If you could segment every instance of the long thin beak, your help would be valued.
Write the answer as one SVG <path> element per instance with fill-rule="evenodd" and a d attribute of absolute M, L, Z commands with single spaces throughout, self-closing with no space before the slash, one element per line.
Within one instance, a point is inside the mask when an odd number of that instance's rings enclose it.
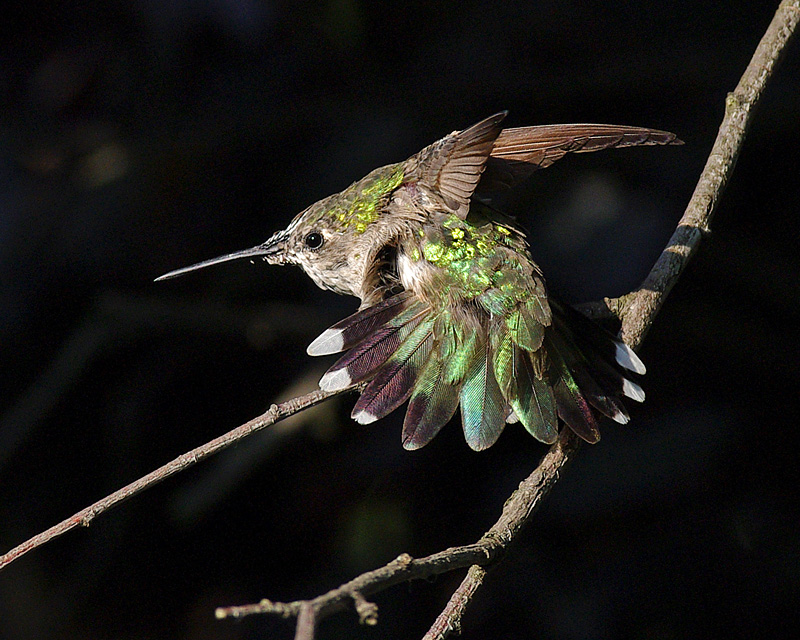
<path fill-rule="evenodd" d="M 214 258 L 186 267 L 175 270 L 165 274 L 155 279 L 156 282 L 177 277 L 189 272 L 197 270 L 220 263 L 247 257 L 266 257 L 273 256 L 281 252 L 283 237 L 277 234 L 261 245 Z"/>

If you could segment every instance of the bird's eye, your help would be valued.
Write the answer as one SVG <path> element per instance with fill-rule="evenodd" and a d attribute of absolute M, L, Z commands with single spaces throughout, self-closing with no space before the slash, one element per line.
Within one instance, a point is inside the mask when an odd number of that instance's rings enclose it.
<path fill-rule="evenodd" d="M 305 244 L 308 248 L 313 250 L 318 249 L 323 245 L 324 241 L 324 237 L 320 233 L 316 232 L 312 232 L 305 236 L 304 240 Z"/>
<path fill-rule="evenodd" d="M 305 244 L 308 248 L 313 250 L 318 249 L 323 245 L 324 241 L 324 237 L 320 233 L 316 232 L 311 232 L 306 236 L 304 240 Z"/>

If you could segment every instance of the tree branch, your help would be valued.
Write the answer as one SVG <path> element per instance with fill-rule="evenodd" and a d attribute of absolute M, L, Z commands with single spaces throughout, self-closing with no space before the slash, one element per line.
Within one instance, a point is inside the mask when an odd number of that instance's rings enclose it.
<path fill-rule="evenodd" d="M 167 478 L 186 469 L 203 459 L 226 448 L 245 437 L 272 425 L 276 422 L 320 403 L 347 390 L 332 392 L 316 390 L 309 393 L 272 406 L 267 412 L 215 439 L 185 453 L 159 468 L 120 489 L 24 542 L 0 557 L 0 570 L 28 552 L 79 526 L 89 526 L 94 518 L 131 497 Z"/>
<path fill-rule="evenodd" d="M 461 630 L 461 619 L 467 606 L 481 585 L 486 574 L 486 569 L 478 565 L 473 565 L 469 569 L 465 578 L 453 594 L 443 610 L 422 640 L 437 640 L 444 638 L 452 632 L 459 634 Z"/>
<path fill-rule="evenodd" d="M 216 609 L 216 618 L 239 618 L 247 615 L 269 613 L 284 616 L 295 616 L 310 606 L 316 621 L 345 609 L 354 601 L 357 609 L 370 610 L 367 618 L 359 611 L 362 621 L 372 625 L 377 619 L 376 608 L 365 601 L 365 597 L 402 582 L 425 578 L 465 567 L 492 565 L 500 559 L 559 476 L 562 469 L 577 449 L 580 441 L 569 429 L 563 429 L 558 441 L 554 444 L 531 475 L 523 481 L 505 504 L 500 518 L 476 543 L 448 549 L 423 558 L 413 559 L 409 554 L 403 554 L 383 567 L 366 573 L 312 600 L 278 603 L 266 600 L 254 604 Z M 469 574 L 478 579 L 478 571 L 473 569 Z M 459 607 L 454 603 L 454 612 Z"/>
<path fill-rule="evenodd" d="M 383 567 L 364 574 L 317 598 L 289 603 L 275 603 L 265 600 L 257 604 L 217 609 L 217 618 L 238 617 L 255 613 L 268 613 L 297 618 L 296 640 L 312 640 L 317 622 L 330 614 L 354 606 L 363 624 L 377 623 L 377 607 L 365 598 L 398 583 L 470 567 L 466 577 L 426 635 L 425 640 L 441 639 L 460 628 L 461 616 L 482 582 L 488 568 L 499 560 L 545 496 L 577 449 L 579 442 L 569 429 L 563 429 L 558 441 L 552 446 L 539 465 L 506 502 L 501 517 L 475 544 L 453 548 L 416 560 L 405 554 Z M 735 164 L 753 110 L 800 18 L 800 0 L 783 0 L 736 89 L 727 97 L 725 115 L 715 143 L 699 182 L 676 231 L 641 287 L 632 293 L 617 299 L 605 299 L 605 309 L 594 304 L 588 308 L 594 316 L 612 314 L 622 319 L 622 337 L 632 346 L 640 345 L 671 289 L 677 281 L 709 225 L 720 196 Z M 0 558 L 0 570 L 34 548 L 80 525 L 88 526 L 95 517 L 130 497 L 252 433 L 342 392 L 326 392 L 319 390 L 271 407 L 268 412 L 214 440 L 190 451 L 14 548 Z"/>
<path fill-rule="evenodd" d="M 780 4 L 735 90 L 727 95 L 724 117 L 712 150 L 693 194 L 675 232 L 645 281 L 637 291 L 620 299 L 620 305 L 616 310 L 623 321 L 621 335 L 629 345 L 635 347 L 641 343 L 670 291 L 698 246 L 703 234 L 709 232 L 712 217 L 739 155 L 751 117 L 752 112 L 758 101 L 800 19 L 800 0 L 783 0 Z"/>

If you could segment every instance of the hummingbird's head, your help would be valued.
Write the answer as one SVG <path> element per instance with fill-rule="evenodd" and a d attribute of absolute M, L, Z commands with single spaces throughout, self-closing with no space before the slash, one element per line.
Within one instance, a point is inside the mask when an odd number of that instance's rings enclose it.
<path fill-rule="evenodd" d="M 403 164 L 396 164 L 378 168 L 344 191 L 316 202 L 295 217 L 286 229 L 278 232 L 265 242 L 254 247 L 215 258 L 165 274 L 156 280 L 164 280 L 215 264 L 241 258 L 260 258 L 271 264 L 297 264 L 322 288 L 346 295 L 361 296 L 365 280 L 374 269 L 369 269 L 385 246 L 391 244 L 396 233 L 391 216 L 383 215 L 383 207 L 403 179 Z"/>
<path fill-rule="evenodd" d="M 277 232 L 265 242 L 256 246 L 214 258 L 186 267 L 172 271 L 159 277 L 156 281 L 173 278 L 189 272 L 220 263 L 243 258 L 260 258 L 270 264 L 294 264 L 300 266 L 320 287 L 351 295 L 358 295 L 359 288 L 351 266 L 356 264 L 351 251 L 354 244 L 341 239 L 350 235 L 340 225 L 328 224 L 326 199 L 313 205 L 295 217 L 286 229 Z"/>

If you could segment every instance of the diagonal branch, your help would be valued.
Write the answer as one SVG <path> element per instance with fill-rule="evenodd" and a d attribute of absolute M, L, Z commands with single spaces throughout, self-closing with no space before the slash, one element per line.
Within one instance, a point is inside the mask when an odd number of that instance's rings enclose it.
<path fill-rule="evenodd" d="M 181 455 L 168 463 L 120 489 L 24 542 L 0 557 L 0 570 L 28 552 L 79 526 L 89 526 L 94 518 L 131 497 L 167 478 L 184 470 L 207 457 L 224 449 L 245 437 L 272 425 L 281 420 L 342 393 L 347 390 L 331 392 L 318 390 L 271 406 L 267 412 L 217 438 Z"/>
<path fill-rule="evenodd" d="M 725 114 L 712 150 L 692 196 L 674 234 L 644 282 L 638 290 L 620 299 L 619 305 L 614 311 L 623 319 L 622 336 L 628 344 L 635 347 L 641 343 L 669 293 L 696 249 L 704 233 L 709 231 L 712 217 L 739 155 L 753 111 L 760 98 L 800 19 L 800 0 L 783 0 L 780 4 L 735 90 L 728 94 L 725 105 Z"/>

